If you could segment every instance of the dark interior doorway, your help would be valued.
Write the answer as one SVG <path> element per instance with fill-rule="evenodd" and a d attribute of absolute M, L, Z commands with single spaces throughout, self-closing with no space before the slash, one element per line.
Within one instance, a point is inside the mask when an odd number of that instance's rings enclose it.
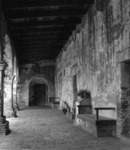
<path fill-rule="evenodd" d="M 73 78 L 72 85 L 73 83 L 72 87 L 73 85 L 73 105 L 72 114 L 73 112 L 72 118 L 75 119 L 76 112 L 76 108 L 77 94 L 77 75 L 74 75 Z"/>
<path fill-rule="evenodd" d="M 44 84 L 35 84 L 31 86 L 30 85 L 29 96 L 29 106 L 44 106 L 47 102 L 47 86 Z"/>
<path fill-rule="evenodd" d="M 75 107 L 75 103 L 77 100 L 77 75 L 74 75 L 73 78 L 73 101 Z"/>
<path fill-rule="evenodd" d="M 129 136 L 130 138 L 130 61 L 125 61 L 127 62 L 123 62 L 121 65 L 121 92 L 122 90 L 121 99 L 121 110 L 122 114 L 121 112 L 122 116 L 122 135 L 127 136 Z"/>

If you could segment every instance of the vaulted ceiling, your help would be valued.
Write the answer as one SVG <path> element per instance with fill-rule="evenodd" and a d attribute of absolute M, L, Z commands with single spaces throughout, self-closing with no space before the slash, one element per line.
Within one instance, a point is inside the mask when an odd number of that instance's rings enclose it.
<path fill-rule="evenodd" d="M 83 16 L 87 11 L 90 6 L 93 2 L 95 0 L 3 0 L 2 2 L 2 6 L 7 23 L 8 28 L 15 48 L 20 64 L 29 63 L 33 63 L 40 60 L 47 59 L 55 60 L 59 53 L 71 34 L 74 29 L 75 29 L 76 25 L 80 23 Z"/>

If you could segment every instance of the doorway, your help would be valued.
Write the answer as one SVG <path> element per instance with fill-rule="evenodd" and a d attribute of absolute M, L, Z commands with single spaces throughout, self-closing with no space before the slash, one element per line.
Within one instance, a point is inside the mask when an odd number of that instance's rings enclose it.
<path fill-rule="evenodd" d="M 130 61 L 125 61 L 127 62 L 123 62 L 121 65 L 121 111 L 122 117 L 121 115 L 122 119 L 121 117 L 122 121 L 122 135 L 125 136 L 130 137 Z"/>
<path fill-rule="evenodd" d="M 30 86 L 29 91 L 29 106 L 44 106 L 47 102 L 47 88 L 46 84 L 34 84 Z"/>
<path fill-rule="evenodd" d="M 77 100 L 77 75 L 74 75 L 73 78 L 73 95 L 74 101 L 73 99 L 74 103 L 74 105 Z"/>

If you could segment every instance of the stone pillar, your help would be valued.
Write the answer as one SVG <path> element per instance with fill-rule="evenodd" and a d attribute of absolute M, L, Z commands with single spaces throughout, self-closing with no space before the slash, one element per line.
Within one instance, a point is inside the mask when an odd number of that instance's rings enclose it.
<path fill-rule="evenodd" d="M 4 76 L 3 78 L 3 72 L 5 68 L 6 64 L 2 61 L 0 63 L 0 135 L 7 135 L 9 132 L 9 123 L 10 122 L 6 121 L 6 118 L 3 114 L 3 106 L 4 108 L 3 99 L 3 91 L 4 93 L 3 88 L 3 80 Z"/>
<path fill-rule="evenodd" d="M 14 106 L 13 91 L 13 87 L 14 77 L 16 76 L 11 75 L 7 75 L 5 79 L 4 80 L 4 91 L 6 96 L 4 98 L 4 115 L 7 117 L 16 117 L 16 110 Z"/>
<path fill-rule="evenodd" d="M 15 77 L 13 74 L 11 77 L 11 101 L 12 107 L 11 105 L 12 109 L 12 117 L 17 117 L 16 111 L 14 107 L 14 99 L 13 94 L 14 90 L 13 85 Z"/>
<path fill-rule="evenodd" d="M 2 10 L 2 0 L 0 0 L 0 135 L 7 135 L 9 132 L 9 123 L 10 122 L 6 121 L 6 118 L 3 114 L 4 111 L 3 110 L 4 106 L 3 101 L 3 94 L 4 92 L 3 87 L 4 75 L 3 77 L 4 70 L 6 66 L 6 64 L 7 63 L 3 62 L 3 51 L 4 47 L 3 44 L 4 46 L 3 41 L 3 34 L 4 24 L 4 20 Z"/>

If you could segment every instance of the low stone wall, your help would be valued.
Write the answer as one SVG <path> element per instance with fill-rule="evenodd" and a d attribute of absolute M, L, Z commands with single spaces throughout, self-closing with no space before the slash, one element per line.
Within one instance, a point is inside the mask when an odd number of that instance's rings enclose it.
<path fill-rule="evenodd" d="M 75 125 L 79 126 L 80 127 L 89 133 L 97 137 L 116 137 L 116 120 L 110 119 L 105 117 L 101 117 L 100 116 L 101 120 L 96 120 L 96 116 L 92 114 L 80 114 L 82 115 L 77 115 L 77 118 L 75 120 Z"/>
<path fill-rule="evenodd" d="M 77 118 L 75 120 L 75 124 L 74 122 L 75 125 L 80 127 L 89 133 L 95 136 L 97 136 L 96 124 L 95 119 L 96 121 L 96 116 L 91 114 L 85 114 L 81 115 L 77 115 Z"/>

